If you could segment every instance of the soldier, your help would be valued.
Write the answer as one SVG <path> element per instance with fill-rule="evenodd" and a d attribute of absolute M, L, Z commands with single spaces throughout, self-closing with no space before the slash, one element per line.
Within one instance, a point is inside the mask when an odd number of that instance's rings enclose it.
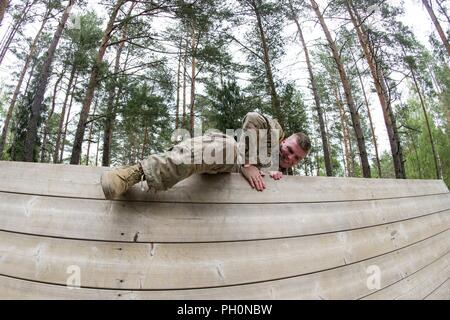
<path fill-rule="evenodd" d="M 228 172 L 240 172 L 254 189 L 261 191 L 265 190 L 264 174 L 263 168 L 268 168 L 269 176 L 276 180 L 281 179 L 283 175 L 282 171 L 294 166 L 306 157 L 311 147 L 309 138 L 303 133 L 296 133 L 285 139 L 283 130 L 277 121 L 256 112 L 251 112 L 246 115 L 238 143 L 234 140 L 234 136 L 216 132 L 185 140 L 171 148 L 166 153 L 151 155 L 136 165 L 103 172 L 101 179 L 101 185 L 106 198 L 110 200 L 127 191 L 130 187 L 139 182 L 145 180 L 151 190 L 157 191 L 168 189 L 180 181 L 196 173 L 203 173 L 212 174 Z"/>

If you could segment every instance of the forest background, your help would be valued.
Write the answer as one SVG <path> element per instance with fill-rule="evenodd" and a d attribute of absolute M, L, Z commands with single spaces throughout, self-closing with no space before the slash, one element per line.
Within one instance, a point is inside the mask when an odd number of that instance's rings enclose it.
<path fill-rule="evenodd" d="M 159 1 L 131 0 L 78 1 L 30 0 L 14 1 L 0 0 L 0 156 L 2 160 L 64 163 L 100 166 L 133 164 L 152 153 L 162 152 L 174 143 L 172 134 L 176 128 L 185 128 L 192 133 L 198 129 L 240 129 L 244 115 L 250 111 L 259 111 L 278 119 L 288 134 L 302 130 L 311 137 L 313 148 L 309 157 L 293 170 L 292 174 L 384 178 L 442 179 L 450 186 L 450 34 L 449 1 L 437 0 L 376 1 L 370 0 L 336 0 L 330 1 L 276 0 L 163 0 Z"/>

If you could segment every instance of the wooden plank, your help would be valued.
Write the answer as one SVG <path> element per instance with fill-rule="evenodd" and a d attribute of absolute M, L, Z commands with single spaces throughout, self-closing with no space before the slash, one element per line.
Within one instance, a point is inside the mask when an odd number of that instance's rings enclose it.
<path fill-rule="evenodd" d="M 251 189 L 246 181 L 238 174 L 221 174 L 217 175 L 195 175 L 179 183 L 171 190 L 154 194 L 140 191 L 139 185 L 134 187 L 127 195 L 120 197 L 121 200 L 180 202 L 233 203 L 269 203 L 338 201 L 376 199 L 403 197 L 443 193 L 447 193 L 448 189 L 442 180 L 367 179 L 355 178 L 320 177 L 297 177 L 287 176 L 278 182 L 266 177 L 267 189 L 263 192 L 257 192 Z M 58 165 L 37 163 L 7 162 L 2 161 L 0 165 L 0 191 L 31 194 L 96 199 L 104 199 L 100 184 L 101 173 L 108 168 L 65 165 Z"/>
<path fill-rule="evenodd" d="M 258 206 L 251 204 L 204 204 L 131 202 L 65 198 L 27 195 L 0 192 L 0 230 L 66 238 L 137 242 L 203 242 L 249 240 L 299 236 L 340 231 L 390 223 L 429 214 L 450 208 L 450 194 L 416 197 L 405 199 L 388 199 L 350 202 L 262 204 Z"/>
<path fill-rule="evenodd" d="M 52 285 L 0 276 L 0 299 L 231 299 L 356 299 L 366 295 L 373 291 L 367 285 L 368 270 L 370 266 L 378 266 L 382 272 L 381 283 L 382 287 L 388 286 L 417 271 L 433 261 L 438 259 L 447 253 L 450 247 L 450 230 L 412 245 L 390 253 L 360 262 L 329 270 L 291 278 L 245 285 L 191 290 L 165 290 L 159 291 L 141 290 L 137 291 L 121 290 L 109 290 L 88 288 L 70 289 L 66 286 Z M 427 298 L 446 296 L 445 287 Z"/>
<path fill-rule="evenodd" d="M 425 300 L 450 300 L 450 278 L 449 278 L 442 284 L 427 296 L 426 296 Z"/>
<path fill-rule="evenodd" d="M 43 195 L 68 196 L 69 197 L 105 199 L 100 184 L 100 177 L 105 168 L 92 167 L 88 166 L 78 166 L 72 165 L 35 163 L 4 161 L 0 161 L 0 191 L 24 193 Z"/>
<path fill-rule="evenodd" d="M 209 243 L 154 243 L 148 244 L 71 240 L 33 236 L 4 232 L 0 232 L 0 253 L 1 257 L 0 274 L 44 282 L 64 284 L 67 276 L 66 271 L 69 266 L 76 265 L 82 270 L 83 286 L 101 288 L 142 289 L 175 289 L 224 286 L 277 279 L 295 276 L 341 266 L 386 253 L 416 242 L 448 229 L 450 225 L 450 211 L 391 224 L 349 231 L 319 235 L 270 240 Z"/>
<path fill-rule="evenodd" d="M 368 300 L 401 300 L 422 299 L 428 295 L 448 279 L 450 275 L 450 255 L 448 252 L 446 255 L 415 273 L 400 281 L 388 287 L 378 291 L 364 298 Z"/>

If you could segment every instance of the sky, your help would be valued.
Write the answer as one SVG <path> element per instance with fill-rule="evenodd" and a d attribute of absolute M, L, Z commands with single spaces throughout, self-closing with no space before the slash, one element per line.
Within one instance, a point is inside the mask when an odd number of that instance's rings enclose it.
<path fill-rule="evenodd" d="M 414 0 L 404 0 L 405 13 L 401 18 L 402 22 L 412 28 L 414 33 L 420 42 L 429 47 L 428 42 L 429 33 L 434 32 L 434 26 L 426 11 L 418 1 Z M 305 90 L 307 83 L 307 70 L 303 50 L 298 46 L 294 44 L 294 48 L 288 52 L 288 56 L 285 60 L 286 68 L 281 67 L 282 78 L 287 79 L 296 79 L 298 84 L 302 87 L 306 97 L 310 94 L 309 90 Z M 390 152 L 390 147 L 385 125 L 382 111 L 376 93 L 371 93 L 369 97 L 370 108 L 374 122 L 375 132 L 379 146 L 380 155 L 384 150 Z M 322 30 L 318 24 L 314 26 L 313 22 L 304 24 L 304 34 L 306 42 L 311 42 L 318 38 L 325 39 Z M 290 25 L 288 31 L 291 34 L 295 33 L 295 25 Z M 321 9 L 325 8 L 325 1 L 317 1 Z M 371 87 L 371 82 L 365 81 L 366 90 Z M 399 4 L 399 0 L 389 0 L 390 3 Z M 333 26 L 331 22 L 329 26 L 331 30 Z M 313 99 L 311 94 L 308 99 Z"/>
<path fill-rule="evenodd" d="M 306 100 L 312 103 L 312 97 L 309 89 L 307 89 L 307 70 L 303 52 L 300 47 L 297 38 L 297 42 L 288 43 L 288 48 L 285 56 L 278 67 L 277 77 L 281 79 L 292 80 L 300 87 Z M 403 0 L 405 10 L 405 14 L 401 17 L 402 22 L 411 27 L 417 38 L 425 45 L 429 47 L 428 42 L 428 37 L 431 32 L 434 32 L 434 26 L 426 11 L 418 0 Z M 369 97 L 373 119 L 375 126 L 375 130 L 378 141 L 380 152 L 386 151 L 390 150 L 389 144 L 382 113 L 376 94 L 372 93 Z M 14 85 L 14 79 L 10 79 L 12 70 L 17 70 L 18 61 L 14 58 L 12 54 L 8 54 L 0 67 L 0 90 L 4 91 L 3 86 L 7 84 Z M 311 43 L 320 38 L 324 39 L 324 35 L 319 25 L 311 22 L 303 25 L 305 37 L 307 42 Z M 94 9 L 99 15 L 104 17 L 104 26 L 106 23 L 106 13 L 102 6 L 98 5 L 98 1 L 88 0 L 88 8 Z M 229 49 L 236 61 L 242 60 L 245 61 L 245 56 L 240 47 L 236 44 L 229 47 Z M 0 40 L 4 37 L 11 20 L 7 14 L 0 28 Z M 37 30 L 39 24 L 35 24 L 27 27 L 25 34 L 30 37 L 33 37 Z M 287 24 L 284 31 L 286 35 L 294 35 L 296 31 L 295 24 Z M 317 1 L 322 9 L 325 7 L 326 0 Z M 388 0 L 394 4 L 399 4 L 401 0 Z M 79 8 L 74 8 L 73 13 L 80 12 Z M 61 92 L 61 96 L 57 99 L 62 101 L 64 92 Z M 370 86 L 370 82 L 366 82 L 366 88 Z M 332 29 L 333 23 L 327 20 Z M 173 61 L 173 68 L 175 69 L 176 61 Z M 197 89 L 201 92 L 202 88 L 200 85 Z M 158 26 L 165 26 L 164 22 Z M 11 1 L 14 3 L 18 1 Z"/>

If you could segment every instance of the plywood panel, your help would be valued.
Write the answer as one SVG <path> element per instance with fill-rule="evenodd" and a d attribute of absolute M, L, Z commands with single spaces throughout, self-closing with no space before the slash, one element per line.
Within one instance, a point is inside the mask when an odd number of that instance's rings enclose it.
<path fill-rule="evenodd" d="M 47 197 L 5 193 L 0 193 L 0 230 L 11 231 L 40 235 L 68 238 L 136 242 L 208 242 L 263 239 L 298 236 L 347 230 L 399 221 L 450 209 L 450 194 L 430 196 L 414 197 L 400 201 L 396 199 L 324 203 L 298 203 L 264 204 L 257 206 L 250 204 L 204 204 L 129 202 Z"/>
<path fill-rule="evenodd" d="M 450 254 L 446 254 L 446 255 L 415 273 L 400 281 L 386 288 L 364 298 L 366 299 L 398 300 L 401 299 L 423 299 L 448 279 L 450 275 Z"/>
<path fill-rule="evenodd" d="M 67 267 L 77 265 L 82 269 L 84 286 L 88 287 L 134 289 L 172 289 L 222 286 L 271 280 L 295 276 L 341 266 L 377 256 L 419 241 L 450 228 L 450 216 L 449 211 L 392 224 L 338 233 L 270 240 L 210 243 L 189 243 L 157 244 L 121 243 L 57 239 L 4 232 L 0 232 L 0 253 L 1 257 L 0 274 L 38 281 L 65 284 Z"/>
<path fill-rule="evenodd" d="M 279 280 L 252 284 L 204 289 L 151 291 L 147 290 L 108 290 L 83 288 L 70 290 L 66 286 L 52 285 L 0 276 L 0 298 L 19 299 L 232 299 L 357 299 L 373 292 L 367 285 L 368 271 L 370 266 L 378 266 L 381 271 L 381 288 L 387 287 L 405 278 L 444 256 L 450 248 L 450 230 L 438 235 L 412 245 L 390 253 L 360 262 L 325 271 Z M 449 297 L 443 286 L 427 298 Z"/>
<path fill-rule="evenodd" d="M 12 162 L 0 162 L 0 298 L 151 299 L 378 299 L 449 299 L 450 194 L 443 181 L 312 177 L 286 177 L 277 182 L 266 178 L 268 187 L 263 193 L 252 190 L 239 174 L 197 175 L 183 181 L 170 191 L 153 194 L 140 191 L 138 185 L 115 201 L 104 201 L 100 183 L 100 174 L 109 168 Z M 68 267 L 80 267 L 82 289 L 67 290 Z M 380 289 L 367 287 L 368 269 L 377 266 L 381 276 Z"/>
<path fill-rule="evenodd" d="M 141 191 L 137 185 L 126 195 L 118 199 L 149 201 L 184 202 L 227 203 L 273 203 L 296 202 L 315 202 L 390 198 L 442 193 L 447 193 L 448 189 L 441 180 L 370 179 L 325 177 L 299 177 L 287 176 L 278 182 L 266 177 L 267 188 L 263 193 L 251 189 L 246 181 L 238 174 L 220 174 L 218 175 L 195 175 L 179 183 L 171 190 L 154 194 Z M 102 171 L 110 169 L 93 167 L 65 165 L 42 164 L 17 162 L 8 162 L 2 161 L 0 165 L 0 191 L 8 192 L 96 199 L 104 199 L 100 184 L 100 178 Z"/>
<path fill-rule="evenodd" d="M 448 278 L 448 279 L 433 291 L 427 296 L 426 295 L 425 300 L 450 300 L 450 278 Z"/>

